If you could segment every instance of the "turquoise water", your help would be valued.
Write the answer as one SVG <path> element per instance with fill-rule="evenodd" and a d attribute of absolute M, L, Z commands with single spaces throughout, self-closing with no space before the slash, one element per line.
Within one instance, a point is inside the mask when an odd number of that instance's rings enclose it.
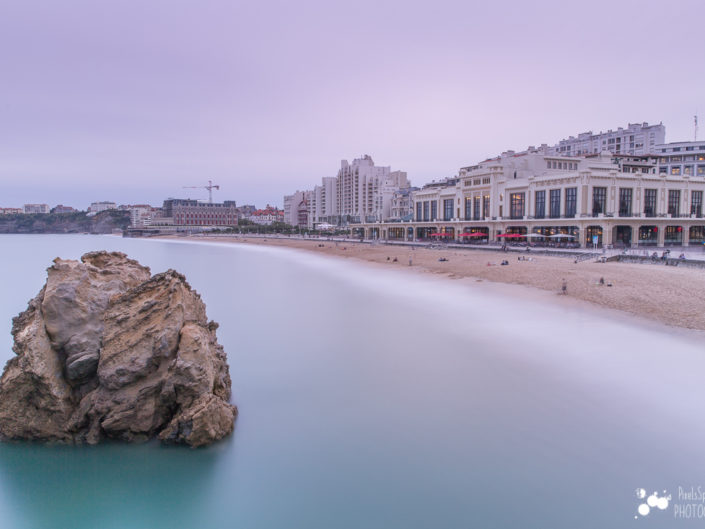
<path fill-rule="evenodd" d="M 221 323 L 217 336 L 228 354 L 233 382 L 233 400 L 240 410 L 233 438 L 205 449 L 164 448 L 158 445 L 78 447 L 0 444 L 0 527 L 20 528 L 444 528 L 495 527 L 520 528 L 701 527 L 705 520 L 674 520 L 670 509 L 636 520 L 635 488 L 676 491 L 678 486 L 705 485 L 703 350 L 697 340 L 594 311 L 511 296 L 484 285 L 447 281 L 287 250 L 85 236 L 36 236 L 0 236 L 0 362 L 11 357 L 10 321 L 40 289 L 53 257 L 74 258 L 93 249 L 122 250 L 157 272 L 172 268 L 184 273 L 206 302 L 209 317 Z"/>

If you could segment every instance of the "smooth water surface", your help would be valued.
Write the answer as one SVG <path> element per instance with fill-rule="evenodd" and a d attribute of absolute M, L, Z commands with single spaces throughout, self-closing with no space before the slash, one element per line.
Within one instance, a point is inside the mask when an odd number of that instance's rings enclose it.
<path fill-rule="evenodd" d="M 636 487 L 675 493 L 678 486 L 705 485 L 705 396 L 703 348 L 695 339 L 591 310 L 506 295 L 506 291 L 280 249 L 84 236 L 0 235 L 0 362 L 11 357 L 10 321 L 40 289 L 53 257 L 75 258 L 92 249 L 122 250 L 157 272 L 172 268 L 184 273 L 206 302 L 208 316 L 221 324 L 217 334 L 228 355 L 233 383 L 233 400 L 240 410 L 233 438 L 206 449 L 115 444 L 87 447 L 0 444 L 0 527 L 23 528 L 386 528 L 546 528 L 701 527 L 705 520 L 674 520 L 672 508 L 636 520 Z"/>

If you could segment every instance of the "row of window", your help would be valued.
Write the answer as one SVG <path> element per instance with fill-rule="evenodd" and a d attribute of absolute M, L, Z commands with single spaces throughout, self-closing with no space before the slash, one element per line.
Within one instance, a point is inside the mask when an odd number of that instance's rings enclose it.
<path fill-rule="evenodd" d="M 661 157 L 659 161 L 662 164 L 671 163 L 675 163 L 693 161 L 705 161 L 705 154 L 698 154 L 696 155 L 675 156 L 667 157 Z"/>
<path fill-rule="evenodd" d="M 547 169 L 573 170 L 577 170 L 577 162 L 564 162 L 551 160 L 547 160 Z"/>
<path fill-rule="evenodd" d="M 571 218 L 577 215 L 577 187 L 549 190 L 548 213 L 546 209 L 546 190 L 535 191 L 534 218 L 541 218 L 557 218 Z M 490 216 L 490 195 L 465 198 L 464 220 L 479 220 Z M 416 221 L 438 221 L 438 201 L 433 201 L 416 202 Z M 526 192 L 510 193 L 510 219 L 522 219 L 526 214 Z M 633 216 L 633 188 L 620 188 L 618 215 L 622 217 Z M 606 213 L 607 187 L 592 187 L 592 216 Z M 644 215 L 653 218 L 657 213 L 657 189 L 644 189 Z M 668 214 L 675 217 L 681 215 L 681 190 L 668 190 Z M 693 190 L 691 194 L 691 203 L 690 214 L 702 216 L 703 192 Z M 444 221 L 453 220 L 453 198 L 442 200 Z M 564 203 L 564 212 L 561 216 L 561 201 L 563 197 Z"/>
<path fill-rule="evenodd" d="M 686 151 L 693 151 L 695 150 L 695 146 L 687 146 L 683 149 Z M 681 147 L 675 147 L 670 150 L 673 152 L 679 152 L 682 150 Z M 699 151 L 705 151 L 705 145 L 701 145 L 697 147 Z M 670 151 L 666 148 L 662 148 L 661 151 L 663 153 Z"/>
<path fill-rule="evenodd" d="M 692 176 L 694 171 L 693 165 L 677 165 L 673 166 L 659 166 L 659 174 L 683 175 Z M 705 165 L 697 165 L 696 174 L 699 176 L 705 176 Z"/>

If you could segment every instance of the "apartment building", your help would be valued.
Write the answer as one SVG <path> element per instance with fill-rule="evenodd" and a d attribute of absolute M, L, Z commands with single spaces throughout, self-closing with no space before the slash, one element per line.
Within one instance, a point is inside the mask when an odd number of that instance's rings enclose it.
<path fill-rule="evenodd" d="M 547 153 L 551 155 L 574 156 L 597 154 L 603 151 L 608 151 L 616 155 L 646 155 L 656 152 L 657 146 L 665 142 L 665 126 L 661 123 L 654 125 L 645 123 L 631 123 L 625 128 L 620 127 L 616 130 L 609 130 L 605 132 L 594 133 L 591 131 L 568 137 L 552 147 L 547 147 Z"/>

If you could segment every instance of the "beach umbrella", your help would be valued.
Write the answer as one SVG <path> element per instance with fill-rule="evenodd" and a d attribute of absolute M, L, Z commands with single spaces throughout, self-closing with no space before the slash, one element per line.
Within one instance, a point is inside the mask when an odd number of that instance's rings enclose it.
<path fill-rule="evenodd" d="M 545 235 L 537 233 L 530 233 L 525 236 L 531 238 L 540 237 L 545 237 Z"/>
<path fill-rule="evenodd" d="M 562 238 L 574 238 L 576 237 L 572 235 L 562 234 L 555 234 L 548 237 L 553 238 L 557 238 L 555 239 Z"/>

